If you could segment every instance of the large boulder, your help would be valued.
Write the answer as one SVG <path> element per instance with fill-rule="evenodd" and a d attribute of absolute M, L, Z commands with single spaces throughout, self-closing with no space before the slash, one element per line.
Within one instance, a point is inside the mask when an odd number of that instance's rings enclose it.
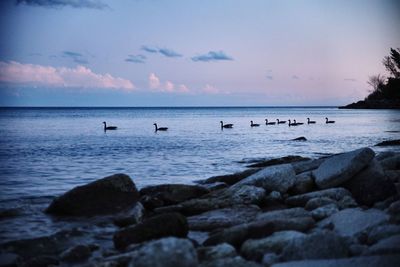
<path fill-rule="evenodd" d="M 318 168 L 325 159 L 323 158 L 319 158 L 321 159 L 314 159 L 292 163 L 292 165 L 294 169 L 296 174 L 299 174 L 304 172 L 313 170 Z"/>
<path fill-rule="evenodd" d="M 304 161 L 308 161 L 310 159 L 304 157 L 293 155 L 288 155 L 290 156 L 285 156 L 283 157 L 270 159 L 264 160 L 259 160 L 259 161 L 247 166 L 247 167 L 254 168 L 263 168 L 271 166 L 276 165 L 291 163 L 295 163 Z"/>
<path fill-rule="evenodd" d="M 386 158 L 380 161 L 380 162 L 382 166 L 385 170 L 400 170 L 400 153 L 397 154 L 391 157 Z"/>
<path fill-rule="evenodd" d="M 400 235 L 400 225 L 388 224 L 383 224 L 385 225 L 380 225 L 372 229 L 368 234 L 368 242 L 369 244 L 373 244 L 383 239 L 396 235 Z"/>
<path fill-rule="evenodd" d="M 368 250 L 364 253 L 367 255 L 372 255 L 393 254 L 400 254 L 400 234 L 399 234 L 381 240 L 377 243 L 368 248 Z"/>
<path fill-rule="evenodd" d="M 346 189 L 342 188 L 332 188 L 328 189 L 317 191 L 312 192 L 300 195 L 293 196 L 286 199 L 285 203 L 291 206 L 305 206 L 309 200 L 316 198 L 329 198 L 336 201 L 340 201 L 341 200 L 345 197 L 351 197 L 351 193 Z"/>
<path fill-rule="evenodd" d="M 200 262 L 211 261 L 218 259 L 227 258 L 231 258 L 237 256 L 237 255 L 236 251 L 234 247 L 226 243 L 223 243 L 215 246 L 211 246 L 201 247 L 197 248 L 197 252 L 198 258 Z"/>
<path fill-rule="evenodd" d="M 46 210 L 47 213 L 58 215 L 77 216 L 88 216 L 101 215 L 119 212 L 132 207 L 139 200 L 139 192 L 130 177 L 124 174 L 116 174 L 95 181 L 85 185 L 76 187 L 60 196 L 54 199 Z"/>
<path fill-rule="evenodd" d="M 296 179 L 294 170 L 291 164 L 283 164 L 279 165 L 267 167 L 259 171 L 235 184 L 234 187 L 246 185 L 250 185 L 259 187 L 263 188 L 267 191 L 277 191 L 281 193 L 285 193 L 294 184 Z"/>
<path fill-rule="evenodd" d="M 375 154 L 373 150 L 369 148 L 362 148 L 353 151 L 333 156 L 326 159 L 317 169 L 312 172 L 316 184 L 319 188 L 324 189 L 338 186 L 351 178 L 360 171 L 367 166 L 374 157 Z"/>
<path fill-rule="evenodd" d="M 216 176 L 211 177 L 204 180 L 199 180 L 194 182 L 201 184 L 209 184 L 218 182 L 222 182 L 228 184 L 228 185 L 232 185 L 249 176 L 259 171 L 261 169 L 259 168 L 253 168 L 255 169 L 250 169 L 232 174 Z"/>
<path fill-rule="evenodd" d="M 315 190 L 315 183 L 313 177 L 312 179 L 311 171 L 307 171 L 296 175 L 295 177 L 295 181 L 293 185 L 289 190 L 289 194 L 296 195 L 300 194 L 304 194 L 312 191 Z"/>
<path fill-rule="evenodd" d="M 123 250 L 124 249 L 131 244 L 139 243 L 153 239 L 171 236 L 178 237 L 186 237 L 188 233 L 188 226 L 187 221 L 185 217 L 178 213 L 167 213 L 152 217 L 136 225 L 125 228 L 116 232 L 114 235 L 113 239 L 115 247 L 119 250 Z"/>
<path fill-rule="evenodd" d="M 351 179 L 342 185 L 349 190 L 352 194 L 355 199 L 358 203 L 363 205 L 372 206 L 376 202 L 384 200 L 396 193 L 396 190 L 393 183 L 387 178 L 381 165 L 377 160 L 372 160 L 370 164 L 363 170 L 357 174 Z"/>

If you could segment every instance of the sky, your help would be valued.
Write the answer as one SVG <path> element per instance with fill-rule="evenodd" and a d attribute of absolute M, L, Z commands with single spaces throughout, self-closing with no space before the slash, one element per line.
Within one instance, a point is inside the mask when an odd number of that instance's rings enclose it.
<path fill-rule="evenodd" d="M 0 2 L 0 106 L 309 106 L 333 106 L 346 104 L 365 98 L 371 89 L 367 83 L 368 77 L 377 74 L 387 75 L 382 64 L 383 57 L 389 54 L 390 48 L 400 48 L 400 2 L 394 0 L 185 0 L 5 0 Z"/>

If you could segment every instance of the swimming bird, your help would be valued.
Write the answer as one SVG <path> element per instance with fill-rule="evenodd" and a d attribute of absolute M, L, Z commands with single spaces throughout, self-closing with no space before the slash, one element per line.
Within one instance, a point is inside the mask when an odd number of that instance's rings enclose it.
<path fill-rule="evenodd" d="M 251 127 L 257 127 L 261 125 L 259 124 L 254 124 L 252 120 L 251 123 Z"/>
<path fill-rule="evenodd" d="M 299 125 L 303 125 L 305 123 L 298 122 L 297 123 L 295 119 L 294 122 L 294 123 L 297 127 Z"/>
<path fill-rule="evenodd" d="M 274 125 L 277 123 L 275 122 L 268 122 L 268 119 L 265 119 L 266 123 L 266 125 Z"/>
<path fill-rule="evenodd" d="M 277 123 L 280 124 L 285 124 L 287 122 L 285 121 L 281 121 L 278 119 L 277 118 Z"/>
<path fill-rule="evenodd" d="M 158 128 L 157 123 L 152 124 L 155 126 L 155 132 L 160 131 L 167 131 L 168 129 L 168 127 L 159 127 Z"/>
<path fill-rule="evenodd" d="M 104 131 L 111 130 L 117 130 L 117 127 L 115 126 L 107 126 L 105 121 L 103 122 L 104 126 Z"/>
<path fill-rule="evenodd" d="M 307 120 L 307 124 L 314 124 L 317 122 L 315 121 L 311 121 L 308 117 Z"/>
<path fill-rule="evenodd" d="M 224 126 L 223 121 L 220 121 L 221 127 L 221 129 L 226 128 L 233 128 L 233 124 L 225 124 Z"/>
<path fill-rule="evenodd" d="M 297 124 L 295 122 L 293 123 L 292 124 L 290 118 L 288 121 L 289 125 L 288 123 L 289 127 L 292 126 L 297 126 Z"/>
<path fill-rule="evenodd" d="M 332 124 L 336 122 L 334 121 L 332 121 L 328 120 L 327 116 L 325 119 L 326 119 L 326 124 Z"/>

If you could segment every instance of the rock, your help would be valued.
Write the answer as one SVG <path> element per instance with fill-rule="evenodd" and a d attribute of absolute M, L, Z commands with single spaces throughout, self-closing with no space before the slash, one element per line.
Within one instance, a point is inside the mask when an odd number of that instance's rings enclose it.
<path fill-rule="evenodd" d="M 280 165 L 267 167 L 244 179 L 239 182 L 232 187 L 247 185 L 255 186 L 263 188 L 267 191 L 277 191 L 281 193 L 285 193 L 294 184 L 295 180 L 295 173 L 292 165 L 288 164 L 282 164 Z"/>
<path fill-rule="evenodd" d="M 332 267 L 336 266 L 345 267 L 398 267 L 398 263 L 400 262 L 400 255 L 382 255 L 378 256 L 373 256 L 355 257 L 343 259 L 314 260 L 294 261 L 282 263 L 275 264 L 271 267 Z"/>
<path fill-rule="evenodd" d="M 304 172 L 295 176 L 295 181 L 292 187 L 290 188 L 289 189 L 289 193 L 293 195 L 304 194 L 313 191 L 316 187 L 313 179 L 311 175 L 311 172 L 307 171 L 309 172 Z"/>
<path fill-rule="evenodd" d="M 390 221 L 397 223 L 400 223 L 400 200 L 394 202 L 390 205 L 388 209 L 388 213 L 389 213 L 391 217 L 390 216 Z"/>
<path fill-rule="evenodd" d="M 60 257 L 62 261 L 67 262 L 73 263 L 74 262 L 80 262 L 84 261 L 90 257 L 92 253 L 92 252 L 89 246 L 85 245 L 77 245 L 63 252 Z"/>
<path fill-rule="evenodd" d="M 317 208 L 312 211 L 311 214 L 314 220 L 318 221 L 326 218 L 338 212 L 339 210 L 336 204 L 331 204 L 321 207 Z"/>
<path fill-rule="evenodd" d="M 198 258 L 200 262 L 208 261 L 212 261 L 217 259 L 228 258 L 232 258 L 236 256 L 238 256 L 234 247 L 226 243 L 223 243 L 215 246 L 205 247 L 198 247 L 197 252 Z"/>
<path fill-rule="evenodd" d="M 156 212 L 179 212 L 185 215 L 193 215 L 212 210 L 230 207 L 237 205 L 248 205 L 261 203 L 261 202 L 265 197 L 265 190 L 261 188 L 253 186 L 247 185 L 241 186 L 234 186 L 224 189 L 212 192 L 202 197 L 203 198 L 189 200 L 176 205 L 173 205 L 155 209 Z"/>
<path fill-rule="evenodd" d="M 349 250 L 350 256 L 359 256 L 363 254 L 368 248 L 368 246 L 359 244 L 352 244 L 349 246 Z"/>
<path fill-rule="evenodd" d="M 333 204 L 337 204 L 337 201 L 327 197 L 315 197 L 317 198 L 313 198 L 306 202 L 305 209 L 310 211 L 327 205 Z"/>
<path fill-rule="evenodd" d="M 242 258 L 238 256 L 237 256 L 233 258 L 228 258 L 218 259 L 211 261 L 205 262 L 199 265 L 199 267 L 227 267 L 225 266 L 234 267 L 261 267 L 263 266 L 254 262 L 248 261 L 247 261 Z"/>
<path fill-rule="evenodd" d="M 368 167 L 363 170 L 357 174 L 350 180 L 342 185 L 351 192 L 357 203 L 364 205 L 371 206 L 376 202 L 381 201 L 395 194 L 396 192 L 394 185 L 389 179 L 387 179 L 382 168 L 380 164 L 377 160 L 372 160 Z"/>
<path fill-rule="evenodd" d="M 391 204 L 399 199 L 400 198 L 396 195 L 394 195 L 382 201 L 378 202 L 376 202 L 373 206 L 373 208 L 384 210 L 386 210 Z"/>
<path fill-rule="evenodd" d="M 302 208 L 288 208 L 290 209 L 285 209 L 272 211 L 264 212 L 257 215 L 256 220 L 257 221 L 272 221 L 278 219 L 287 219 L 303 217 L 310 217 L 310 213 L 304 209 Z"/>
<path fill-rule="evenodd" d="M 170 237 L 148 242 L 139 248 L 135 250 L 130 253 L 131 259 L 129 266 L 140 267 L 192 267 L 198 265 L 197 254 L 195 249 L 193 245 L 189 240 L 171 237 Z"/>
<path fill-rule="evenodd" d="M 171 205 L 179 203 L 189 199 L 201 197 L 203 195 L 209 193 L 209 190 L 202 186 L 196 185 L 174 184 L 163 184 L 161 185 L 149 186 L 141 189 L 140 192 L 141 196 L 145 196 L 144 195 L 152 197 L 156 197 L 162 201 L 164 205 Z"/>
<path fill-rule="evenodd" d="M 204 180 L 200 180 L 196 181 L 197 183 L 202 184 L 209 184 L 218 182 L 222 182 L 228 184 L 228 185 L 232 185 L 249 176 L 255 173 L 261 169 L 258 168 L 254 168 L 256 169 L 250 169 L 232 174 L 227 175 L 215 176 Z"/>
<path fill-rule="evenodd" d="M 368 248 L 368 249 L 365 253 L 365 255 L 372 255 L 393 254 L 400 254 L 400 233 L 399 235 L 395 235 L 381 240 L 377 243 Z"/>
<path fill-rule="evenodd" d="M 330 198 L 334 200 L 338 201 L 342 199 L 346 196 L 350 196 L 351 198 L 351 194 L 347 189 L 341 188 L 330 188 L 332 189 L 327 189 L 308 193 L 287 198 L 285 202 L 289 205 L 292 206 L 302 206 L 304 207 L 309 200 L 315 198 L 319 198 L 323 197 Z"/>
<path fill-rule="evenodd" d="M 247 166 L 247 167 L 254 168 L 263 168 L 275 165 L 285 164 L 299 162 L 309 160 L 309 158 L 298 156 L 289 155 L 284 157 L 271 159 L 261 161 Z"/>
<path fill-rule="evenodd" d="M 360 209 L 354 208 L 349 209 L 345 209 L 338 212 L 318 223 L 322 227 L 327 224 L 333 224 L 335 232 L 345 237 L 356 237 L 365 232 L 366 232 L 376 226 L 387 222 L 389 218 L 387 214 L 379 210 L 373 209 L 366 210 L 364 211 Z"/>
<path fill-rule="evenodd" d="M 400 235 L 400 225 L 386 224 L 385 225 L 381 225 L 374 228 L 368 233 L 368 242 L 369 244 L 373 244 L 385 238 L 387 238 L 396 235 Z"/>
<path fill-rule="evenodd" d="M 400 170 L 388 170 L 384 171 L 384 173 L 387 177 L 388 179 L 394 183 L 400 182 Z"/>
<path fill-rule="evenodd" d="M 210 183 L 202 184 L 203 187 L 207 188 L 210 192 L 213 191 L 219 190 L 225 188 L 227 188 L 229 185 L 223 182 L 217 182 L 213 183 Z"/>
<path fill-rule="evenodd" d="M 115 213 L 132 207 L 139 200 L 139 194 L 133 181 L 126 174 L 115 174 L 82 186 L 76 187 L 60 196 L 60 197 L 55 198 L 46 210 L 47 213 L 58 215 L 79 216 L 89 216 Z"/>
<path fill-rule="evenodd" d="M 343 209 L 350 208 L 358 207 L 358 205 L 355 201 L 351 196 L 344 196 L 344 197 L 337 201 L 337 202 L 339 209 Z"/>
<path fill-rule="evenodd" d="M 303 233 L 295 231 L 282 231 L 274 233 L 270 236 L 260 239 L 250 239 L 244 242 L 241 248 L 241 253 L 246 259 L 256 261 L 261 261 L 264 254 L 271 253 L 281 254 L 283 248 L 287 246 L 291 241 L 297 238 L 306 236 Z"/>
<path fill-rule="evenodd" d="M 293 163 L 292 164 L 296 174 L 299 174 L 304 172 L 313 170 L 318 168 L 325 159 L 323 158 L 319 158 L 321 159 L 313 159 L 301 161 Z"/>
<path fill-rule="evenodd" d="M 19 256 L 17 254 L 11 253 L 1 252 L 0 255 L 0 265 L 1 267 L 18 266 L 18 264 L 21 260 Z"/>
<path fill-rule="evenodd" d="M 396 146 L 400 145 L 400 139 L 396 139 L 398 140 L 386 140 L 379 143 L 374 146 Z"/>
<path fill-rule="evenodd" d="M 146 210 L 152 211 L 157 208 L 164 206 L 164 202 L 160 199 L 154 196 L 149 196 L 145 195 L 140 198 L 140 203 L 142 203 L 142 204 Z"/>
<path fill-rule="evenodd" d="M 276 191 L 273 191 L 269 193 L 266 198 L 267 201 L 275 202 L 279 202 L 283 200 L 282 194 L 280 192 Z"/>
<path fill-rule="evenodd" d="M 395 156 L 396 154 L 395 152 L 391 151 L 385 151 L 383 152 L 382 152 L 376 155 L 375 159 L 379 161 L 383 160 L 389 157 Z"/>
<path fill-rule="evenodd" d="M 260 208 L 254 205 L 247 206 L 241 205 L 237 206 L 209 211 L 198 215 L 192 216 L 187 218 L 190 230 L 211 231 L 216 229 L 229 227 L 240 224 L 249 222 L 253 220 L 260 211 Z"/>
<path fill-rule="evenodd" d="M 382 167 L 386 170 L 400 170 L 400 154 L 396 154 L 395 156 L 389 157 L 385 159 L 380 161 Z"/>
<path fill-rule="evenodd" d="M 45 256 L 40 256 L 34 257 L 23 263 L 21 266 L 26 267 L 32 267 L 51 266 L 57 266 L 60 264 L 59 260 L 55 257 L 51 256 L 47 256 L 43 255 Z"/>
<path fill-rule="evenodd" d="M 336 155 L 328 158 L 320 165 L 318 169 L 312 171 L 312 174 L 315 179 L 315 183 L 319 188 L 324 189 L 338 186 L 351 178 L 360 171 L 368 165 L 373 158 L 375 154 L 373 150 L 369 148 L 362 148 L 353 151 L 341 154 Z"/>
<path fill-rule="evenodd" d="M 143 205 L 139 202 L 137 203 L 136 203 L 134 208 L 130 211 L 128 215 L 120 216 L 114 219 L 113 223 L 117 226 L 120 227 L 125 227 L 134 224 L 136 224 L 142 221 L 144 214 L 145 211 Z"/>
<path fill-rule="evenodd" d="M 284 261 L 288 261 L 310 259 L 323 259 L 342 258 L 348 256 L 348 249 L 345 240 L 334 232 L 323 230 L 325 231 L 320 231 L 298 238 L 294 239 L 283 249 L 282 258 Z"/>
<path fill-rule="evenodd" d="M 168 214 L 163 214 L 152 217 L 136 225 L 125 228 L 116 232 L 114 235 L 113 239 L 115 247 L 119 250 L 123 250 L 124 249 L 131 244 L 139 243 L 150 240 L 169 236 L 182 237 L 186 237 L 188 232 L 188 226 L 187 221 L 185 217 L 177 213 L 166 213 Z"/>
<path fill-rule="evenodd" d="M 262 265 L 267 267 L 270 266 L 275 263 L 279 261 L 279 256 L 274 253 L 266 253 L 268 254 L 264 254 L 262 259 L 261 261 Z"/>
<path fill-rule="evenodd" d="M 296 138 L 290 140 L 292 141 L 307 141 L 307 139 L 303 136 L 299 137 Z"/>

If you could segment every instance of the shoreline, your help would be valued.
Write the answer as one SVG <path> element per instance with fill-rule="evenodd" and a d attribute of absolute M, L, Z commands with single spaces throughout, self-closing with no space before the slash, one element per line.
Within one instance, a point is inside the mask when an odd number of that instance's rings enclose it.
<path fill-rule="evenodd" d="M 375 260 L 377 266 L 384 263 L 393 266 L 400 261 L 400 197 L 400 153 L 387 151 L 376 155 L 369 147 L 315 159 L 297 157 L 286 157 L 254 163 L 239 173 L 211 177 L 192 184 L 164 184 L 145 187 L 138 190 L 130 177 L 120 173 L 73 189 L 53 200 L 46 210 L 49 217 L 66 224 L 76 222 L 88 225 L 92 224 L 107 225 L 108 231 L 102 234 L 105 243 L 99 244 L 93 241 L 93 229 L 70 228 L 46 237 L 16 240 L 0 244 L 0 259 L 10 264 L 31 266 L 38 262 L 46 265 L 84 264 L 88 266 L 127 266 L 134 262 L 142 266 L 296 266 L 295 261 L 299 261 L 306 266 L 316 260 L 316 266 L 353 263 L 358 267 Z"/>

